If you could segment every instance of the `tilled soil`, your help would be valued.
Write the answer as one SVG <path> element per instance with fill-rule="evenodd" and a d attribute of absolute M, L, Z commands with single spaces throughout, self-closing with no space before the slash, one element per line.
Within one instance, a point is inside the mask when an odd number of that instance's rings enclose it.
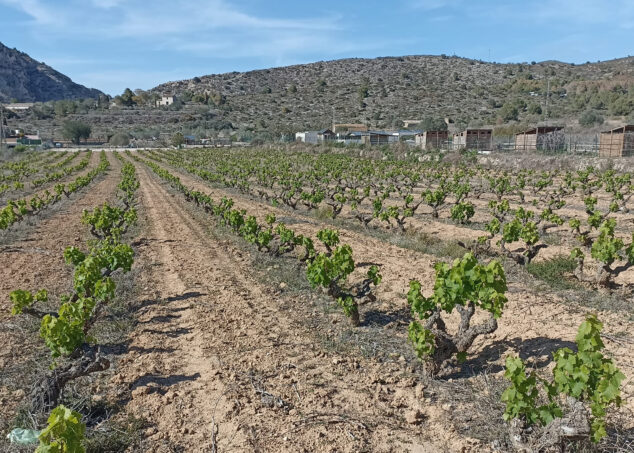
<path fill-rule="evenodd" d="M 109 154 L 110 168 L 105 177 L 101 177 L 65 201 L 47 208 L 46 218 L 42 219 L 38 215 L 15 225 L 3 234 L 9 235 L 13 238 L 9 244 L 0 245 L 0 346 L 0 404 L 3 408 L 0 414 L 0 431 L 4 431 L 15 414 L 15 409 L 25 401 L 25 397 L 34 376 L 45 371 L 50 363 L 50 359 L 39 336 L 39 323 L 25 317 L 11 317 L 9 293 L 15 289 L 38 290 L 42 288 L 48 289 L 51 299 L 57 300 L 58 296 L 72 289 L 72 269 L 64 263 L 63 251 L 70 245 L 82 247 L 89 235 L 85 226 L 80 223 L 83 209 L 91 209 L 114 196 L 120 177 L 120 162 Z"/>
<path fill-rule="evenodd" d="M 416 446 L 422 451 L 442 451 L 453 440 L 442 437 L 434 439 L 417 424 L 423 417 L 422 412 L 407 424 L 405 414 L 419 407 L 425 389 L 401 365 L 384 364 L 328 353 L 316 344 L 297 317 L 306 315 L 302 310 L 302 301 L 283 296 L 276 290 L 262 285 L 253 276 L 246 253 L 209 232 L 209 223 L 194 218 L 183 208 L 181 195 L 171 195 L 146 168 L 139 166 L 141 203 L 147 211 L 148 224 L 145 237 L 141 238 L 137 259 L 154 270 L 143 275 L 142 309 L 139 313 L 139 326 L 133 334 L 130 352 L 120 363 L 119 373 L 112 380 L 132 390 L 127 410 L 150 421 L 145 448 L 159 452 L 180 446 L 186 451 L 337 451 L 385 451 Z"/>
<path fill-rule="evenodd" d="M 507 355 L 516 354 L 527 357 L 531 352 L 539 362 L 547 361 L 553 351 L 564 346 L 573 346 L 577 330 L 589 310 L 563 303 L 557 295 L 531 291 L 521 284 L 509 284 L 508 300 L 497 330 L 485 338 L 479 337 L 473 345 L 474 356 L 483 355 L 477 363 L 483 360 L 499 371 Z M 375 263 L 380 265 L 383 280 L 376 291 L 378 302 L 361 308 L 361 314 L 370 309 L 384 313 L 401 314 L 408 311 L 407 301 L 401 296 L 407 293 L 410 280 L 414 278 L 422 283 L 425 294 L 431 294 L 434 282 L 433 263 L 439 261 L 437 257 L 402 248 L 345 228 L 339 228 L 341 242 L 351 245 L 356 263 Z M 212 187 L 189 174 L 170 168 L 171 172 L 181 178 L 182 182 L 189 187 L 211 195 L 216 200 L 226 197 L 233 198 L 236 208 L 245 209 L 248 215 L 254 215 L 262 222 L 267 213 L 275 213 L 278 219 L 287 222 L 291 228 L 300 233 L 315 236 L 318 231 L 331 225 L 298 213 L 290 213 L 287 209 L 277 208 L 230 191 Z M 604 310 L 599 316 L 605 326 L 604 331 L 616 341 L 607 340 L 607 349 L 628 377 L 624 383 L 624 396 L 634 396 L 634 351 L 633 345 L 634 320 L 620 314 Z M 361 278 L 365 268 L 359 268 L 351 278 Z M 404 326 L 398 331 L 405 341 L 407 330 Z M 627 404 L 634 410 L 634 400 L 629 397 Z M 459 319 L 454 318 L 454 326 Z"/>
<path fill-rule="evenodd" d="M 465 364 L 465 369 L 481 370 L 483 365 L 501 375 L 506 357 L 512 354 L 526 358 L 531 357 L 540 367 L 549 362 L 552 352 L 562 347 L 574 347 L 574 341 L 578 327 L 584 319 L 589 310 L 564 303 L 557 295 L 533 291 L 518 283 L 509 285 L 508 301 L 496 332 L 476 340 L 473 347 L 473 358 Z M 407 302 L 402 295 L 407 293 L 409 282 L 413 277 L 421 281 L 425 293 L 430 294 L 433 288 L 434 278 L 433 264 L 438 258 L 398 247 L 355 231 L 339 227 L 341 242 L 351 245 L 356 263 L 375 263 L 381 265 L 383 281 L 376 291 L 377 302 L 360 307 L 362 320 L 365 312 L 369 311 L 395 315 L 395 323 L 401 326 L 394 332 L 406 342 L 407 328 L 400 315 L 408 312 Z M 191 175 L 170 167 L 170 171 L 189 187 L 211 195 L 216 201 L 226 196 L 234 200 L 236 208 L 245 209 L 248 215 L 254 215 L 262 222 L 267 213 L 273 213 L 297 232 L 314 236 L 319 229 L 332 226 L 326 223 L 304 215 L 256 201 L 231 191 L 213 187 Z M 633 341 L 634 321 L 621 313 L 602 311 L 599 316 L 603 323 L 607 350 L 627 377 L 623 384 L 623 394 L 626 406 L 634 411 L 634 355 Z M 355 272 L 350 279 L 361 278 L 362 268 Z M 450 324 L 457 325 L 458 318 L 454 318 Z"/>
<path fill-rule="evenodd" d="M 125 353 L 114 364 L 107 391 L 110 401 L 124 402 L 123 413 L 146 419 L 141 446 L 129 451 L 186 452 L 262 451 L 271 452 L 352 452 L 365 451 L 392 452 L 490 451 L 491 444 L 469 430 L 477 423 L 486 423 L 487 414 L 468 414 L 461 400 L 443 396 L 439 388 L 469 397 L 469 390 L 490 377 L 500 380 L 504 358 L 511 353 L 532 359 L 531 366 L 546 367 L 551 351 L 571 344 L 586 312 L 513 282 L 507 295 L 509 299 L 497 331 L 477 341 L 462 373 L 439 385 L 425 379 L 405 339 L 410 313 L 404 296 L 411 278 L 420 279 L 427 295 L 433 287 L 433 264 L 439 258 L 403 248 L 356 231 L 340 228 L 342 242 L 351 245 L 360 268 L 350 279 L 355 282 L 372 262 L 380 265 L 384 280 L 376 291 L 377 301 L 361 306 L 362 327 L 348 330 L 343 314 L 316 291 L 294 291 L 282 284 L 267 282 L 259 260 L 268 260 L 216 225 L 214 219 L 174 192 L 142 163 L 136 163 L 138 181 L 139 237 L 135 238 L 135 267 L 145 270 L 135 279 L 136 294 L 130 305 L 137 308 L 137 321 Z M 24 230 L 13 242 L 0 248 L 3 266 L 0 287 L 0 343 L 21 347 L 0 347 L 0 401 L 3 405 L 0 430 L 4 432 L 24 396 L 24 387 L 16 384 L 21 375 L 42 372 L 49 362 L 33 323 L 8 317 L 8 293 L 15 288 L 34 289 L 45 287 L 57 296 L 70 287 L 72 274 L 61 258 L 65 246 L 84 243 L 88 233 L 80 221 L 81 211 L 99 205 L 115 193 L 121 164 L 110 155 L 111 168 L 105 178 L 82 191 L 73 203 Z M 284 209 L 279 209 L 223 189 L 211 188 L 193 176 L 171 169 L 188 186 L 212 195 L 216 199 L 229 195 L 239 207 L 261 219 L 271 211 L 297 232 L 312 235 L 330 224 Z M 629 341 L 634 323 L 618 313 L 603 312 L 599 315 L 605 326 L 607 350 L 627 376 L 623 392 L 628 410 L 633 408 L 634 349 Z M 409 348 L 410 353 L 384 359 L 381 340 L 371 341 L 378 354 L 364 354 L 335 345 L 335 333 L 369 337 L 377 332 L 392 342 Z M 277 272 L 284 281 L 293 279 L 291 268 Z"/>
<path fill-rule="evenodd" d="M 39 187 L 34 187 L 30 182 L 30 181 L 25 184 L 25 188 L 17 191 L 9 191 L 4 194 L 0 195 L 0 205 L 5 205 L 8 200 L 25 198 L 29 199 L 36 194 L 43 198 L 46 190 L 54 194 L 54 186 L 61 183 L 67 183 L 73 181 L 77 178 L 87 174 L 99 164 L 100 157 L 100 153 L 93 152 L 88 165 L 84 169 L 66 176 L 57 181 L 46 183 Z M 81 151 L 82 155 L 77 157 L 72 165 L 78 164 L 85 156 Z"/>

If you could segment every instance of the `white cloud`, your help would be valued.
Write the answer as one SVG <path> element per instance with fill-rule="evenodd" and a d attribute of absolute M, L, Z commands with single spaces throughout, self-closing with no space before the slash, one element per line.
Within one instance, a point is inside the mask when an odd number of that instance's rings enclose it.
<path fill-rule="evenodd" d="M 53 25 L 60 20 L 60 15 L 48 5 L 43 4 L 38 0 L 0 0 L 1 3 L 18 10 L 21 11 L 31 18 L 34 23 L 42 25 Z"/>
<path fill-rule="evenodd" d="M 210 0 L 203 2 L 192 0 L 157 0 L 150 2 L 143 0 L 91 0 L 85 3 L 78 0 L 71 0 L 51 6 L 40 0 L 0 0 L 0 4 L 4 4 L 21 11 L 32 19 L 35 25 L 52 25 L 54 30 L 64 29 L 73 19 L 73 27 L 66 32 L 80 34 L 93 31 L 116 33 L 132 36 L 167 35 L 190 33 L 199 30 L 235 29 L 240 27 L 244 29 L 313 30 L 336 30 L 341 15 L 327 15 L 320 18 L 288 18 L 260 17 L 240 11 L 225 0 Z M 107 12 L 95 11 L 95 8 L 111 10 Z"/>
<path fill-rule="evenodd" d="M 335 35 L 340 29 L 341 16 L 329 14 L 313 18 L 286 18 L 257 16 L 239 10 L 226 0 L 210 0 L 203 2 L 192 0 L 157 0 L 150 2 L 143 0 L 92 0 L 80 4 L 81 0 L 68 0 L 52 8 L 41 0 L 0 0 L 0 4 L 5 4 L 21 11 L 31 17 L 31 32 L 38 37 L 49 36 L 56 38 L 62 33 L 80 38 L 137 39 L 158 50 L 181 50 L 217 52 L 225 51 L 237 55 L 271 56 L 278 58 L 285 52 L 305 52 L 328 50 L 325 46 L 336 44 Z"/>
<path fill-rule="evenodd" d="M 386 40 L 367 40 L 363 42 L 349 42 L 342 40 L 342 16 L 336 12 L 294 17 L 292 9 L 281 15 L 254 14 L 228 0 L 208 0 L 204 2 L 192 0 L 71 0 L 57 1 L 54 7 L 43 0 L 0 0 L 0 5 L 6 5 L 25 14 L 29 18 L 23 30 L 49 48 L 56 48 L 51 43 L 60 43 L 59 48 L 68 49 L 66 42 L 81 43 L 84 49 L 90 49 L 91 43 L 96 43 L 95 50 L 88 50 L 84 58 L 72 58 L 76 55 L 54 53 L 43 59 L 63 72 L 67 70 L 77 82 L 111 91 L 109 87 L 133 85 L 149 88 L 155 83 L 192 76 L 183 72 L 151 72 L 157 68 L 181 67 L 185 64 L 210 64 L 208 70 L 197 68 L 196 73 L 214 72 L 212 61 L 225 61 L 233 59 L 250 58 L 253 64 L 264 66 L 303 62 L 310 56 L 353 54 L 373 46 L 372 41 L 380 48 Z M 95 62 L 102 51 L 96 49 L 111 41 L 113 48 L 120 48 L 124 53 L 120 62 Z M 132 57 L 135 53 L 143 59 L 152 58 L 148 65 L 149 71 L 126 71 Z M 106 71 L 82 72 L 84 67 L 97 68 L 106 67 Z M 113 58 L 112 53 L 105 53 L 105 58 Z"/>

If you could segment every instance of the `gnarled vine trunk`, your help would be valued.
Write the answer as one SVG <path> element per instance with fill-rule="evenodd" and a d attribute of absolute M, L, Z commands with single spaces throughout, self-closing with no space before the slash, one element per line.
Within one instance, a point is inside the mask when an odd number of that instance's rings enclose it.
<path fill-rule="evenodd" d="M 62 367 L 52 370 L 39 380 L 34 387 L 31 394 L 31 408 L 34 413 L 48 412 L 57 405 L 66 384 L 70 381 L 90 374 L 96 372 L 104 371 L 110 367 L 110 361 L 102 356 L 100 350 L 85 344 L 79 351 L 80 356 L 72 362 Z"/>
<path fill-rule="evenodd" d="M 475 312 L 475 303 L 469 302 L 465 307 L 459 306 L 455 306 L 460 315 L 461 321 L 457 333 L 452 336 L 447 330 L 446 325 L 442 319 L 440 310 L 437 308 L 433 315 L 427 321 L 425 327 L 431 331 L 435 337 L 435 349 L 429 360 L 426 364 L 431 375 L 442 375 L 451 371 L 453 363 L 453 355 L 460 353 L 466 353 L 478 336 L 488 334 L 494 332 L 498 326 L 497 321 L 491 313 L 489 318 L 481 323 L 476 325 L 471 325 L 471 320 Z"/>

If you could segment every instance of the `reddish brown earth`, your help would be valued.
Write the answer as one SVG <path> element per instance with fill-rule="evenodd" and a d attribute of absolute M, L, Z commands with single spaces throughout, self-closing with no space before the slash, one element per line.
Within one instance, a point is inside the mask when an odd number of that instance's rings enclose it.
<path fill-rule="evenodd" d="M 11 190 L 0 195 L 0 205 L 5 205 L 8 200 L 23 198 L 29 199 L 36 194 L 41 197 L 44 196 L 46 190 L 54 194 L 54 186 L 60 183 L 68 183 L 79 177 L 87 174 L 99 164 L 100 154 L 99 152 L 93 152 L 88 165 L 83 169 L 79 171 L 63 177 L 59 180 L 43 184 L 42 186 L 36 187 L 31 184 L 31 181 L 45 175 L 32 175 L 29 177 L 29 181 L 25 181 L 23 189 L 17 190 Z M 75 158 L 71 164 L 71 166 L 77 165 L 85 156 L 85 152 L 80 152 L 81 155 Z"/>
<path fill-rule="evenodd" d="M 192 451 L 209 451 L 214 444 L 220 451 L 360 451 L 483 451 L 490 447 L 466 435 L 457 435 L 450 421 L 452 406 L 440 399 L 426 397 L 426 385 L 420 375 L 404 361 L 385 363 L 325 350 L 299 318 L 311 315 L 301 311 L 302 300 L 254 280 L 250 262 L 255 258 L 225 239 L 214 236 L 212 219 L 193 217 L 180 194 L 170 195 L 149 171 L 138 165 L 141 182 L 142 205 L 147 209 L 148 225 L 138 256 L 155 271 L 144 275 L 142 300 L 159 300 L 163 303 L 147 305 L 140 317 L 143 327 L 133 334 L 133 353 L 125 358 L 115 381 L 131 389 L 132 398 L 127 409 L 155 424 L 146 431 L 147 444 L 164 452 L 177 445 Z M 518 284 L 510 286 L 508 305 L 497 332 L 477 342 L 473 351 L 502 365 L 506 355 L 518 353 L 535 355 L 535 363 L 546 360 L 554 348 L 570 345 L 586 311 L 530 291 Z M 349 230 L 342 230 L 341 239 L 353 247 L 357 261 L 381 262 L 384 277 L 376 306 L 363 306 L 362 310 L 401 311 L 407 306 L 402 296 L 411 277 L 419 278 L 430 292 L 435 257 L 416 253 Z M 607 333 L 623 340 L 608 343 L 608 350 L 628 376 L 624 386 L 624 397 L 632 395 L 633 354 L 627 339 L 633 325 L 618 314 L 607 312 L 601 314 Z M 273 211 L 281 218 L 290 213 L 219 189 L 212 189 L 188 175 L 174 171 L 187 186 L 212 194 L 216 198 L 230 194 L 238 206 L 261 218 Z M 313 234 L 326 224 L 292 213 L 295 231 Z M 397 322 L 388 328 L 405 343 L 405 323 Z M 490 350 L 495 343 L 505 346 L 497 357 Z M 341 322 L 342 315 L 333 313 L 333 322 Z"/>

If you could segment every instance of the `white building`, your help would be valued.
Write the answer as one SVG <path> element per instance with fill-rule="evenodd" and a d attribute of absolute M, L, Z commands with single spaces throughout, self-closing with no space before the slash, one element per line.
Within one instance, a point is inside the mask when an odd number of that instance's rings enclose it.
<path fill-rule="evenodd" d="M 5 108 L 12 111 L 24 111 L 34 106 L 34 103 L 11 103 L 3 105 Z"/>
<path fill-rule="evenodd" d="M 319 142 L 319 131 L 306 131 L 304 132 L 297 132 L 295 135 L 295 139 L 297 142 L 301 142 L 315 144 Z"/>
<path fill-rule="evenodd" d="M 162 106 L 168 106 L 174 103 L 174 96 L 170 94 L 165 94 L 163 95 L 162 95 L 161 99 L 156 101 L 156 105 L 157 107 Z"/>

